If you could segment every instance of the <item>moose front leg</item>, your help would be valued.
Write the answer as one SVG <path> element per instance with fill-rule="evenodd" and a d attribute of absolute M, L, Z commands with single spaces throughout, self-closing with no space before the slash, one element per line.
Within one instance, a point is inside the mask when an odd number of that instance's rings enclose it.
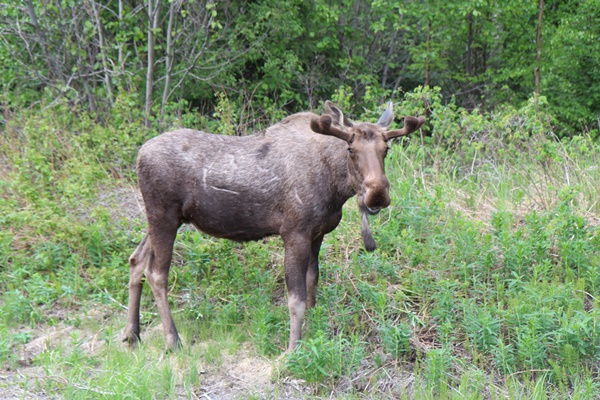
<path fill-rule="evenodd" d="M 290 334 L 288 351 L 293 351 L 301 338 L 302 321 L 307 301 L 307 294 L 306 277 L 311 251 L 311 239 L 307 236 L 295 234 L 284 238 L 285 255 L 284 260 L 285 277 L 288 293 L 288 306 L 290 314 Z"/>

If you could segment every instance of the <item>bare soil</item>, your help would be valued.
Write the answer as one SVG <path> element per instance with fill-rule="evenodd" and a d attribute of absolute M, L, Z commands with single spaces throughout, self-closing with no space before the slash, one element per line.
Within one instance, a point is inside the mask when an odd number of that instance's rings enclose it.
<path fill-rule="evenodd" d="M 302 381 L 278 377 L 279 362 L 256 357 L 251 349 L 242 347 L 236 354 L 223 356 L 222 361 L 213 365 L 205 365 L 199 372 L 199 384 L 192 394 L 195 398 L 212 399 L 242 399 L 252 396 L 257 398 L 302 399 L 309 391 Z M 73 385 L 63 377 L 50 375 L 45 368 L 35 365 L 33 361 L 42 353 L 72 345 L 72 338 L 77 336 L 80 349 L 88 355 L 98 355 L 100 350 L 104 348 L 105 342 L 98 339 L 100 333 L 68 326 L 64 327 L 39 327 L 33 337 L 27 344 L 21 345 L 15 350 L 18 354 L 17 366 L 12 368 L 6 366 L 0 369 L 0 399 L 31 399 L 38 400 L 63 398 L 60 392 L 47 393 L 44 389 L 46 381 L 54 381 L 61 386 Z M 189 393 L 181 387 L 176 387 L 176 398 L 188 398 Z M 191 346 L 187 351 L 199 351 L 204 344 Z M 94 388 L 78 387 L 83 391 L 97 392 Z"/>

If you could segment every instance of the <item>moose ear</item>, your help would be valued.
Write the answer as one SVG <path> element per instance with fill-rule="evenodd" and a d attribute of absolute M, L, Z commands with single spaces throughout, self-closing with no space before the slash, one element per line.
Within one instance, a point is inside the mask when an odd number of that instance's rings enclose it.
<path fill-rule="evenodd" d="M 385 132 L 384 136 L 385 142 L 393 138 L 398 137 L 405 136 L 415 131 L 421 127 L 425 123 L 425 119 L 423 116 L 417 117 L 408 116 L 404 118 L 404 126 L 402 129 L 389 131 Z"/>
<path fill-rule="evenodd" d="M 392 122 L 394 117 L 393 110 L 393 104 L 391 101 L 388 105 L 388 106 L 376 124 L 381 127 L 383 128 L 387 128 Z"/>
<path fill-rule="evenodd" d="M 325 113 L 331 115 L 334 123 L 341 126 L 352 127 L 353 123 L 347 118 L 345 116 L 339 107 L 330 101 L 328 99 L 325 103 Z"/>

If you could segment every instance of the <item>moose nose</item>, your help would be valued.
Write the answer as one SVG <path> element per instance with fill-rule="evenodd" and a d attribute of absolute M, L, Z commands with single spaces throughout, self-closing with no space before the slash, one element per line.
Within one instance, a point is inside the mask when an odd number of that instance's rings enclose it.
<path fill-rule="evenodd" d="M 378 179 L 365 181 L 365 197 L 364 202 L 366 207 L 375 213 L 381 209 L 386 208 L 390 205 L 389 188 L 389 181 L 384 177 Z"/>

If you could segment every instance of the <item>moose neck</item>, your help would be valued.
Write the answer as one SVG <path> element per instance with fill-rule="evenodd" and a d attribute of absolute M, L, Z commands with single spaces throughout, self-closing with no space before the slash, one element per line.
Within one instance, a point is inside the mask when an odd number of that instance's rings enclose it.
<path fill-rule="evenodd" d="M 332 143 L 327 152 L 334 178 L 333 181 L 334 182 L 340 208 L 345 204 L 347 200 L 355 196 L 357 193 L 352 180 L 353 172 L 352 170 L 354 167 L 347 149 L 347 144 L 338 139 L 332 140 L 331 140 Z"/>

